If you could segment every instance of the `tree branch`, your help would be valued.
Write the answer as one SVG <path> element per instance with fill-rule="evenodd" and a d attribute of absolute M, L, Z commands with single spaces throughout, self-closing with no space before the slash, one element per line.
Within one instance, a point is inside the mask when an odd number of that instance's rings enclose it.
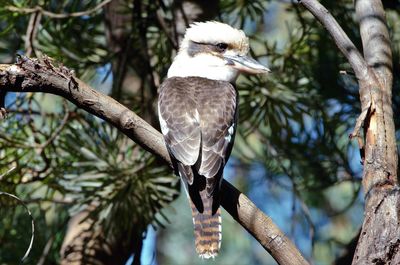
<path fill-rule="evenodd" d="M 308 11 L 312 13 L 315 18 L 325 27 L 330 34 L 339 49 L 347 59 L 352 67 L 358 80 L 366 80 L 368 73 L 368 66 L 366 62 L 361 54 L 353 43 L 335 19 L 326 8 L 322 5 L 316 0 L 298 0 L 297 2 L 302 4 Z"/>
<path fill-rule="evenodd" d="M 74 77 L 63 68 L 54 67 L 46 58 L 42 61 L 34 60 L 24 57 L 19 63 L 11 65 L 0 65 L 0 91 L 25 92 L 41 92 L 54 94 L 64 97 L 79 107 L 98 117 L 112 124 L 127 136 L 148 151 L 162 159 L 172 167 L 170 159 L 161 134 L 137 115 L 113 99 L 96 91 L 80 80 Z M 243 194 L 226 181 L 222 182 L 222 205 L 234 219 L 238 221 L 245 229 L 251 233 L 279 264 L 292 265 L 309 264 L 294 245 L 274 223 Z"/>
<path fill-rule="evenodd" d="M 362 108 L 367 108 L 370 104 L 371 108 L 368 124 L 365 129 L 366 133 L 366 159 L 375 163 L 366 164 L 364 172 L 364 178 L 363 182 L 367 192 L 378 183 L 389 182 L 393 184 L 398 184 L 397 175 L 398 162 L 396 140 L 392 104 L 393 67 L 392 62 L 392 54 L 390 45 L 389 32 L 387 27 L 384 9 L 380 0 L 355 0 L 356 14 L 360 23 L 360 30 L 364 51 L 364 55 L 372 72 L 372 76 L 367 85 L 360 84 L 360 91 Z M 372 173 L 379 167 L 382 173 L 379 177 Z"/>
<path fill-rule="evenodd" d="M 360 98 L 362 111 L 356 122 L 355 127 L 350 137 L 358 137 L 360 140 L 360 131 L 363 126 L 367 129 L 365 131 L 366 137 L 365 144 L 361 141 L 360 148 L 365 155 L 366 167 L 364 171 L 363 186 L 366 194 L 378 183 L 384 183 L 386 180 L 392 184 L 397 184 L 397 151 L 394 131 L 393 112 L 391 105 L 392 73 L 392 56 L 390 46 L 389 34 L 386 23 L 385 15 L 382 4 L 380 0 L 356 0 L 356 13 L 360 21 L 360 28 L 364 51 L 365 59 L 363 57 L 328 10 L 316 0 L 299 0 L 297 1 L 307 8 L 328 31 L 333 38 L 339 49 L 348 60 L 352 67 L 358 80 L 360 91 Z M 381 175 L 372 178 L 370 172 L 377 167 L 369 162 L 375 159 L 368 155 L 378 154 L 383 155 L 376 160 L 383 165 L 382 158 L 386 157 L 385 165 L 380 166 L 383 170 Z M 372 148 L 376 148 L 380 152 L 372 152 Z M 374 145 L 368 145 L 369 140 Z M 368 170 L 369 166 L 372 170 Z"/>
<path fill-rule="evenodd" d="M 298 3 L 300 3 L 313 14 L 316 19 L 327 29 L 339 49 L 346 58 L 350 64 L 360 85 L 360 95 L 362 103 L 362 111 L 356 122 L 354 130 L 350 135 L 351 138 L 354 137 L 360 138 L 359 133 L 370 110 L 371 104 L 370 93 L 362 87 L 371 87 L 371 79 L 375 78 L 374 72 L 372 72 L 364 58 L 335 19 L 325 7 L 316 0 L 298 0 Z M 360 152 L 363 153 L 364 146 L 361 143 L 360 148 Z M 362 141 L 358 142 L 362 143 Z"/>
<path fill-rule="evenodd" d="M 398 161 L 392 105 L 392 88 L 393 78 L 392 73 L 393 69 L 389 33 L 386 22 L 384 9 L 380 0 L 355 0 L 356 14 L 360 23 L 360 31 L 363 45 L 364 59 L 328 11 L 317 0 L 299 0 L 326 28 L 334 39 L 339 48 L 351 64 L 358 80 L 362 112 L 356 123 L 355 128 L 351 136 L 359 136 L 359 131 L 362 126 L 364 127 L 363 151 L 365 158 L 362 183 L 366 197 L 365 216 L 362 229 L 352 262 L 353 265 L 370 264 L 400 264 L 400 224 L 399 220 L 400 190 L 398 184 L 397 173 Z"/>
<path fill-rule="evenodd" d="M 391 94 L 392 83 L 393 81 L 392 72 L 393 67 L 392 60 L 392 54 L 390 44 L 389 32 L 386 24 L 385 13 L 383 6 L 380 0 L 356 0 L 355 3 L 356 15 L 360 25 L 360 32 L 363 45 L 363 51 L 365 59 L 370 67 L 372 67 L 382 85 L 389 89 Z"/>
<path fill-rule="evenodd" d="M 397 173 L 398 161 L 394 122 L 393 118 L 392 99 L 393 68 L 388 27 L 387 27 L 384 9 L 380 0 L 355 0 L 356 14 L 360 24 L 360 32 L 362 40 L 365 58 L 371 71 L 369 80 L 365 83 L 360 83 L 361 104 L 363 109 L 369 108 L 364 127 L 365 143 L 365 161 L 363 176 L 363 186 L 366 195 L 365 216 L 360 236 L 353 260 L 353 265 L 370 264 L 400 264 L 400 240 L 398 236 L 400 232 L 399 212 L 400 202 L 400 190 L 398 184 Z"/>

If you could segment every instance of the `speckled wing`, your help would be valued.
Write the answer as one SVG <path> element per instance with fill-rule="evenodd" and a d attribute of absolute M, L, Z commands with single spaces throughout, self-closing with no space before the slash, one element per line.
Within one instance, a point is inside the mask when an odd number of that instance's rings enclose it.
<path fill-rule="evenodd" d="M 194 97 L 195 88 L 181 78 L 169 78 L 161 84 L 158 103 L 159 117 L 161 128 L 167 147 L 172 156 L 178 161 L 178 168 L 182 175 L 186 178 L 190 185 L 193 181 L 193 175 L 191 169 L 184 166 L 192 166 L 197 162 L 200 152 L 201 133 L 199 113 L 196 108 L 196 101 Z"/>
<path fill-rule="evenodd" d="M 237 96 L 235 88 L 229 82 L 213 80 L 199 77 L 174 77 L 165 80 L 160 88 L 159 103 L 159 115 L 161 127 L 166 143 L 171 154 L 180 162 L 185 166 L 194 165 L 197 170 L 197 174 L 202 175 L 207 178 L 207 193 L 211 194 L 215 187 L 219 182 L 220 174 L 218 174 L 223 168 L 230 154 L 235 131 L 235 127 Z M 216 180 L 212 178 L 219 175 Z"/>
<path fill-rule="evenodd" d="M 230 155 L 234 139 L 236 124 L 236 119 L 237 95 L 236 90 L 233 85 L 228 82 L 211 80 L 207 80 L 203 88 L 197 91 L 198 95 L 198 100 L 203 107 L 199 108 L 201 120 L 202 144 L 200 157 L 202 161 L 197 163 L 198 169 L 198 173 L 206 177 L 207 185 L 207 192 L 210 196 L 215 189 L 216 185 L 219 185 L 223 167 L 224 167 Z"/>

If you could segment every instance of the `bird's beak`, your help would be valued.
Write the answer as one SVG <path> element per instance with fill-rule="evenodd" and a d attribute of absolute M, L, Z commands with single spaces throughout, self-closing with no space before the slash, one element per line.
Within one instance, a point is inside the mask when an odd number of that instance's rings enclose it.
<path fill-rule="evenodd" d="M 234 55 L 230 55 L 224 54 L 224 58 L 227 62 L 227 64 L 240 71 L 241 72 L 243 72 L 251 74 L 256 74 L 267 73 L 272 72 L 268 68 L 259 63 L 259 62 L 248 56 Z"/>

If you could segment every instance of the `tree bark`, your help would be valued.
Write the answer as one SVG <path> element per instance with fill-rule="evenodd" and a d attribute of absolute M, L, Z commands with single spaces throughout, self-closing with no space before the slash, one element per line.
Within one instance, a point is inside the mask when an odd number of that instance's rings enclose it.
<path fill-rule="evenodd" d="M 366 264 L 400 264 L 400 221 L 399 217 L 400 201 L 397 173 L 398 161 L 392 105 L 392 82 L 393 78 L 392 71 L 392 56 L 388 29 L 386 23 L 385 13 L 380 0 L 355 0 L 356 12 L 360 25 L 360 31 L 363 45 L 364 57 L 373 74 L 366 83 L 360 82 L 360 91 L 362 108 L 370 108 L 364 124 L 365 148 L 365 153 L 363 179 L 363 186 L 366 200 L 365 209 L 365 217 L 360 237 L 352 263 L 357 265 Z"/>
<path fill-rule="evenodd" d="M 75 77 L 63 67 L 59 68 L 52 66 L 50 62 L 44 62 L 23 57 L 18 64 L 10 65 L 0 65 L 0 91 L 25 92 L 41 92 L 54 94 L 64 97 L 82 109 L 112 124 L 127 136 L 145 149 L 166 162 L 172 169 L 172 164 L 161 134 L 133 112 L 113 99 L 96 91 L 86 84 Z M 221 189 L 223 194 L 222 205 L 245 229 L 251 233 L 279 264 L 292 265 L 304 265 L 309 264 L 295 246 L 273 222 L 244 195 L 224 180 Z"/>
<path fill-rule="evenodd" d="M 363 46 L 363 57 L 358 51 L 336 21 L 322 5 L 317 0 L 299 0 L 326 28 L 343 54 L 347 58 L 353 69 L 358 80 L 360 92 L 360 98 L 362 111 L 351 136 L 359 138 L 361 154 L 364 166 L 362 182 L 366 200 L 364 221 L 352 264 L 400 264 L 400 222 L 399 218 L 400 198 L 397 175 L 398 161 L 392 105 L 392 87 L 393 77 L 392 56 L 388 29 L 386 23 L 385 13 L 380 0 L 355 0 L 356 14 L 360 24 L 360 30 Z M 362 126 L 364 130 L 363 138 L 359 133 Z"/>

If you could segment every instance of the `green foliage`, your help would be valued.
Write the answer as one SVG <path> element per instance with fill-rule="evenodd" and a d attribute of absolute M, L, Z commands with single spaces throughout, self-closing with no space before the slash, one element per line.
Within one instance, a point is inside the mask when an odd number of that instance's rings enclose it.
<path fill-rule="evenodd" d="M 238 25 L 239 28 L 243 28 L 246 22 L 258 23 L 263 22 L 263 16 L 265 12 L 268 1 L 248 1 L 242 0 L 244 1 L 230 0 L 225 0 L 220 2 L 220 7 L 222 11 L 221 14 L 224 20 L 229 19 L 231 24 Z"/>
<path fill-rule="evenodd" d="M 359 156 L 357 146 L 348 137 L 360 109 L 357 83 L 348 64 L 339 52 L 324 28 L 304 9 L 287 1 L 246 1 L 224 0 L 219 3 L 219 19 L 244 29 L 250 38 L 253 57 L 270 66 L 271 75 L 240 77 L 237 84 L 240 95 L 240 122 L 233 153 L 234 161 L 229 167 L 239 188 L 250 195 L 260 207 L 276 219 L 281 228 L 293 236 L 305 255 L 317 264 L 331 263 L 357 232 L 361 220 Z M 60 262 L 59 251 L 71 216 L 91 205 L 97 205 L 91 216 L 109 237 L 124 235 L 128 245 L 133 237 L 143 238 L 148 223 L 160 228 L 172 216 L 172 222 L 179 227 L 159 231 L 159 263 L 183 264 L 193 259 L 192 229 L 189 218 L 182 235 L 177 233 L 182 229 L 175 220 L 189 216 L 189 207 L 182 208 L 186 215 L 182 217 L 180 211 L 172 211 L 168 205 L 178 196 L 179 182 L 168 168 L 108 124 L 81 111 L 52 95 L 27 94 L 8 94 L 6 104 L 10 116 L 0 124 L 0 190 L 18 195 L 27 203 L 34 216 L 38 229 L 29 262 L 36 263 L 42 255 L 48 264 Z M 75 71 L 76 75 L 100 90 L 108 92 L 157 127 L 155 104 L 158 85 L 163 79 L 176 51 L 182 6 L 180 1 L 121 1 L 121 9 L 107 17 L 103 8 L 81 15 L 59 18 L 43 13 L 32 41 L 32 55 L 39 57 L 46 54 Z M 52 14 L 68 14 L 92 9 L 103 1 L 0 0 L 0 63 L 13 63 L 17 53 L 24 53 L 29 22 L 35 12 L 31 9 L 38 6 Z M 21 207 L 9 200 L 0 198 L 0 265 L 17 263 L 30 239 L 18 233 L 29 230 L 28 217 Z M 253 253 L 245 258 L 247 263 L 269 264 L 250 241 L 237 239 L 237 227 L 230 223 L 224 229 L 225 259 L 214 263 L 233 261 L 242 253 Z M 352 1 L 321 1 L 335 17 L 357 47 L 361 47 Z M 394 113 L 398 113 L 400 104 L 399 60 L 400 42 L 399 11 L 390 8 L 387 14 L 394 54 Z M 178 246 L 188 248 L 179 256 L 164 254 Z M 400 119 L 395 118 L 396 126 L 400 126 Z M 169 245 L 169 238 L 178 243 Z M 2 175 L 13 168 L 11 174 Z M 170 209 L 166 215 L 162 208 Z M 180 202 L 174 202 L 180 210 Z"/>
<path fill-rule="evenodd" d="M 314 26 L 312 18 L 305 16 L 295 8 L 291 10 L 302 24 L 287 24 L 288 42 L 281 47 L 261 38 L 258 32 L 255 36 L 259 54 L 267 54 L 273 68 L 273 73 L 266 78 L 252 77 L 247 77 L 238 84 L 242 98 L 241 105 L 241 115 L 240 140 L 251 145 L 244 144 L 240 150 L 249 161 L 258 160 L 265 163 L 270 172 L 280 175 L 288 175 L 301 190 L 318 190 L 331 185 L 340 179 L 340 175 L 344 170 L 353 177 L 357 176 L 350 163 L 347 153 L 353 148 L 349 141 L 347 136 L 352 129 L 359 105 L 356 95 L 357 89 L 354 80 L 339 76 L 339 66 L 343 64 L 343 58 L 339 57 L 334 45 L 326 39 L 327 34 L 323 34 L 323 29 Z M 336 8 L 343 10 L 348 6 L 344 5 Z M 348 83 L 354 83 L 349 88 Z M 258 133 L 258 137 L 253 136 Z"/>
<path fill-rule="evenodd" d="M 173 200 L 177 195 L 178 179 L 164 166 L 159 164 L 155 158 L 128 139 L 110 125 L 100 120 L 71 107 L 51 95 L 31 95 L 26 97 L 19 95 L 15 102 L 9 106 L 10 116 L 3 122 L 4 130 L 0 131 L 1 156 L 0 169 L 5 170 L 11 166 L 16 168 L 2 179 L 2 189 L 20 195 L 24 200 L 33 204 L 35 217 L 38 221 L 36 226 L 53 228 L 48 230 L 38 229 L 39 242 L 54 241 L 55 234 L 59 240 L 64 236 L 65 230 L 55 228 L 56 223 L 62 223 L 61 229 L 65 227 L 68 218 L 96 202 L 96 210 L 91 213 L 97 221 L 94 225 L 105 227 L 105 232 L 114 235 L 119 234 L 134 235 L 146 229 L 147 224 L 152 223 L 158 226 L 166 222 L 164 215 L 159 210 Z M 10 233 L 2 230 L 1 240 L 7 242 L 3 249 L 19 248 L 27 237 L 18 236 L 18 240 L 10 240 L 16 230 L 26 230 L 25 226 L 10 227 L 19 223 L 26 215 L 9 206 L 2 212 L 4 227 L 12 228 Z M 21 257 L 19 251 L 1 255 L 1 261 L 8 263 Z M 31 259 L 40 256 L 40 249 L 43 243 L 35 244 Z M 58 103 L 49 107 L 46 102 Z M 50 220 L 45 217 L 52 214 Z M 117 216 L 120 222 L 114 222 Z M 29 112 L 24 112 L 25 107 Z M 53 214 L 59 214 L 58 218 Z"/>

